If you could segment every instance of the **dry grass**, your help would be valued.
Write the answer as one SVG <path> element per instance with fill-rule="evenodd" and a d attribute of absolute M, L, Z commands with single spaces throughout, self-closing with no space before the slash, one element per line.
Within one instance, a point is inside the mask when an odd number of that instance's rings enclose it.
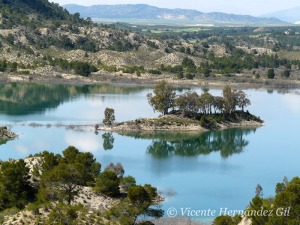
<path fill-rule="evenodd" d="M 298 51 L 282 51 L 278 53 L 278 54 L 280 58 L 285 58 L 289 60 L 300 60 L 300 52 Z"/>

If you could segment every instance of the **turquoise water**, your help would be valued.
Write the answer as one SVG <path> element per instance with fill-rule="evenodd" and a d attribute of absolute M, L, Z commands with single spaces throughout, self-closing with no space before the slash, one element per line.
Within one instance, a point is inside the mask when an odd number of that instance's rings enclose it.
<path fill-rule="evenodd" d="M 60 124 L 93 124 L 102 120 L 105 107 L 115 108 L 117 121 L 157 116 L 148 104 L 145 95 L 151 91 L 149 88 L 113 87 L 107 85 L 78 87 L 61 85 L 60 86 L 24 85 L 0 85 L 0 119 L 2 124 L 10 125 L 13 131 L 19 134 L 19 138 L 0 145 L 0 159 L 21 158 L 45 150 L 61 153 L 68 145 L 73 145 L 82 151 L 91 151 L 104 168 L 110 162 L 121 162 L 126 170 L 126 174 L 134 176 L 139 184 L 151 183 L 164 192 L 171 189 L 177 193 L 172 196 L 168 196 L 163 205 L 163 209 L 174 207 L 180 215 L 181 208 L 189 208 L 197 210 L 215 209 L 219 213 L 221 208 L 241 210 L 245 208 L 255 193 L 255 188 L 258 183 L 262 185 L 265 198 L 275 194 L 275 185 L 286 176 L 290 179 L 300 175 L 299 161 L 300 157 L 299 137 L 300 117 L 300 91 L 294 90 L 284 92 L 248 89 L 244 91 L 249 95 L 252 102 L 249 111 L 265 120 L 265 126 L 255 129 L 233 129 L 222 131 L 199 134 L 183 134 L 133 135 L 129 136 L 99 132 L 97 135 L 91 126 L 82 130 L 65 128 Z M 211 217 L 199 217 L 194 219 L 208 221 Z M 209 90 L 214 94 L 220 94 L 221 90 Z M 49 126 L 33 126 L 32 123 L 44 124 Z M 195 89 L 199 94 L 204 90 L 200 89 Z"/>

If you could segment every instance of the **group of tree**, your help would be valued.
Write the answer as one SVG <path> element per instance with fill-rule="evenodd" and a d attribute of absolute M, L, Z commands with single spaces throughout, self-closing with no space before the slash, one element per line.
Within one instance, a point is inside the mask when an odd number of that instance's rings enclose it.
<path fill-rule="evenodd" d="M 45 151 L 34 156 L 38 163 L 34 165 L 31 172 L 24 160 L 10 160 L 5 162 L 1 162 L 0 171 L 0 213 L 4 210 L 16 207 L 20 210 L 30 203 L 35 210 L 50 203 L 56 205 L 50 213 L 48 222 L 61 211 L 64 207 L 69 210 L 65 219 L 74 221 L 67 224 L 75 224 L 76 219 L 80 213 L 83 206 L 76 206 L 75 199 L 79 194 L 83 187 L 92 187 L 96 194 L 117 198 L 122 206 L 114 207 L 108 213 L 112 220 L 119 222 L 123 220 L 128 222 L 120 224 L 136 224 L 138 215 L 145 214 L 159 217 L 163 215 L 163 211 L 150 207 L 157 204 L 156 200 L 158 195 L 156 189 L 150 185 L 141 186 L 136 184 L 135 179 L 131 176 L 124 176 L 125 171 L 123 167 L 120 163 L 115 164 L 111 163 L 101 173 L 101 164 L 97 162 L 92 153 L 88 152 L 81 152 L 72 145 L 63 151 L 63 155 L 55 154 Z"/>
<path fill-rule="evenodd" d="M 16 71 L 18 67 L 18 63 L 16 62 L 8 62 L 8 61 L 4 59 L 5 60 L 0 60 L 0 72 L 14 72 Z"/>
<path fill-rule="evenodd" d="M 244 91 L 240 90 L 236 91 L 231 89 L 231 87 L 227 86 L 223 89 L 223 96 L 214 96 L 209 93 L 203 93 L 199 95 L 195 92 L 188 92 L 181 95 L 176 96 L 176 93 L 172 85 L 167 83 L 166 81 L 162 81 L 156 85 L 153 91 L 154 95 L 150 92 L 147 96 L 149 103 L 153 108 L 154 110 L 159 112 L 165 115 L 169 113 L 169 109 L 176 109 L 185 115 L 190 113 L 194 114 L 210 114 L 214 113 L 227 114 L 231 114 L 236 111 L 237 107 L 244 111 L 245 107 L 251 104 L 251 103 Z"/>
<path fill-rule="evenodd" d="M 251 219 L 251 225 L 291 225 L 299 223 L 300 207 L 300 197 L 299 193 L 300 189 L 300 177 L 295 177 L 290 181 L 285 177 L 282 182 L 278 183 L 275 190 L 276 193 L 275 197 L 269 198 L 263 198 L 262 188 L 261 185 L 257 185 L 255 192 L 255 197 L 251 201 L 248 207 L 244 212 L 247 218 Z M 237 215 L 233 217 L 226 215 L 217 217 L 214 221 L 212 225 L 238 225 L 242 219 L 242 215 Z"/>
<path fill-rule="evenodd" d="M 183 59 L 181 64 L 172 66 L 163 64 L 156 70 L 160 72 L 166 72 L 176 74 L 176 79 L 193 79 L 197 75 L 202 75 L 205 77 L 209 77 L 212 73 L 217 74 L 229 74 L 240 73 L 244 70 L 251 70 L 261 68 L 267 68 L 268 72 L 266 73 L 266 77 L 271 79 L 275 78 L 275 69 L 282 67 L 286 70 L 282 73 L 282 77 L 286 78 L 290 77 L 292 65 L 299 67 L 300 63 L 297 59 L 293 61 L 279 58 L 277 55 L 273 56 L 266 54 L 258 55 L 258 56 L 254 53 L 246 53 L 240 49 L 234 49 L 230 56 L 226 56 L 218 57 L 213 54 L 209 54 L 209 56 L 205 58 L 209 61 L 203 61 L 199 67 L 196 66 L 194 60 L 188 57 L 186 57 Z M 273 71 L 274 73 L 272 74 L 268 71 Z"/>
<path fill-rule="evenodd" d="M 76 61 L 72 61 L 70 62 L 67 60 L 59 58 L 52 59 L 51 57 L 45 57 L 44 56 L 45 60 L 49 60 L 49 64 L 52 66 L 57 66 L 64 70 L 68 71 L 73 70 L 76 74 L 84 76 L 88 76 L 93 72 L 94 72 L 98 71 L 97 67 L 87 62 Z"/>

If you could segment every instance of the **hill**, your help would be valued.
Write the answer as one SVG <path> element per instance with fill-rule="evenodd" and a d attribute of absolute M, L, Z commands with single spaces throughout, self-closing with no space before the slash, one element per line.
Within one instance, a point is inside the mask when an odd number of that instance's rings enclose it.
<path fill-rule="evenodd" d="M 0 82 L 30 81 L 63 82 L 122 82 L 151 83 L 163 78 L 173 82 L 190 84 L 198 81 L 209 80 L 223 83 L 227 81 L 264 83 L 264 79 L 268 78 L 266 69 L 275 69 L 275 77 L 271 74 L 275 81 L 282 82 L 282 79 L 299 80 L 300 57 L 291 51 L 300 48 L 299 34 L 300 30 L 297 26 L 287 31 L 287 27 L 271 27 L 265 28 L 239 25 L 214 27 L 160 26 L 135 26 L 123 24 L 97 24 L 92 22 L 90 18 L 82 19 L 79 13 L 72 14 L 57 4 L 50 3 L 46 0 L 16 0 L 8 1 L 1 0 L 0 5 Z M 159 21 L 175 21 L 184 20 L 183 14 L 189 12 L 186 21 L 193 21 L 199 23 L 195 18 L 216 19 L 220 21 L 236 21 L 242 17 L 246 21 L 257 20 L 253 17 L 215 13 L 205 14 L 201 12 L 177 9 L 177 14 L 172 14 L 169 18 L 175 19 L 155 19 Z M 160 15 L 161 9 L 145 5 L 139 5 L 140 9 L 131 14 L 141 17 L 146 14 L 149 18 L 157 10 L 156 15 Z M 113 9 L 120 12 L 120 17 L 131 13 Z M 291 55 L 289 59 L 281 58 L 282 53 Z"/>
<path fill-rule="evenodd" d="M 281 20 L 286 21 L 292 23 L 300 23 L 300 6 L 296 7 L 288 9 L 275 12 L 269 13 L 261 16 L 268 17 L 275 17 L 280 19 Z"/>
<path fill-rule="evenodd" d="M 54 20 L 51 22 L 58 21 L 62 21 L 72 23 L 85 21 L 81 19 L 76 15 L 72 15 L 66 10 L 65 10 L 57 4 L 48 2 L 47 0 L 2 0 L 0 3 L 0 28 L 5 29 L 13 28 L 13 27 L 22 25 L 27 26 L 36 27 L 44 25 L 46 21 Z"/>
<path fill-rule="evenodd" d="M 86 52 L 96 52 L 100 50 L 124 51 L 131 50 L 139 46 L 142 41 L 134 34 L 120 30 L 114 29 L 114 26 L 100 25 L 94 24 L 89 20 L 81 18 L 79 14 L 71 14 L 57 4 L 51 3 L 47 0 L 11 0 L 13 1 L 1 0 L 0 5 L 0 72 L 18 72 L 26 74 L 31 74 L 30 70 L 38 68 L 44 71 L 36 72 L 45 74 L 43 67 L 48 67 L 48 71 L 51 75 L 60 74 L 62 70 L 77 70 L 77 74 L 85 75 L 86 76 L 91 72 L 96 70 L 89 61 Z M 69 51 L 75 51 L 80 50 L 86 60 L 83 60 Z M 61 69 L 56 73 L 51 69 L 57 66 Z M 67 57 L 63 56 L 67 53 Z"/>
<path fill-rule="evenodd" d="M 285 23 L 275 18 L 261 18 L 245 15 L 241 15 L 229 14 L 218 12 L 204 13 L 196 10 L 180 9 L 172 9 L 160 8 L 144 4 L 130 4 L 108 5 L 96 5 L 87 7 L 73 4 L 63 6 L 70 12 L 73 13 L 80 13 L 81 16 L 86 17 L 96 18 L 139 19 L 146 19 L 169 20 L 187 20 L 196 21 L 199 23 L 205 22 L 218 23 L 231 23 L 254 24 L 283 24 Z"/>

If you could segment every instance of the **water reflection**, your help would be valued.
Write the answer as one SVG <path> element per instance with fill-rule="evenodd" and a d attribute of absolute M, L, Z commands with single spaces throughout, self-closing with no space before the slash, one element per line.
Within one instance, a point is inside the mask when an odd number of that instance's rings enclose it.
<path fill-rule="evenodd" d="M 108 132 L 109 133 L 105 133 L 102 135 L 103 141 L 103 149 L 105 150 L 109 150 L 113 149 L 114 139 L 115 141 L 114 135 L 113 137 L 112 133 Z"/>
<path fill-rule="evenodd" d="M 57 108 L 61 104 L 75 97 L 82 95 L 101 94 L 99 93 L 108 94 L 127 94 L 131 93 L 138 92 L 144 89 L 143 87 L 126 87 L 112 86 L 107 84 L 97 85 L 59 85 L 44 84 L 30 83 L 12 83 L 8 84 L 0 84 L 0 113 L 6 115 L 28 115 L 38 113 L 43 113 L 47 110 Z"/>
<path fill-rule="evenodd" d="M 234 154 L 237 154 L 243 152 L 243 149 L 250 143 L 244 138 L 249 134 L 256 131 L 256 129 L 238 129 L 228 129 L 221 131 L 206 132 L 198 134 L 194 133 L 186 134 L 188 133 L 168 133 L 146 134 L 139 133 L 137 134 L 126 134 L 136 138 L 153 139 L 152 143 L 147 149 L 147 153 L 158 159 L 166 158 L 174 156 L 187 156 L 192 157 L 200 155 L 208 155 L 214 152 L 220 152 L 221 158 L 227 158 Z"/>
<path fill-rule="evenodd" d="M 8 141 L 0 140 L 0 145 L 3 145 L 7 143 L 7 142 Z"/>

